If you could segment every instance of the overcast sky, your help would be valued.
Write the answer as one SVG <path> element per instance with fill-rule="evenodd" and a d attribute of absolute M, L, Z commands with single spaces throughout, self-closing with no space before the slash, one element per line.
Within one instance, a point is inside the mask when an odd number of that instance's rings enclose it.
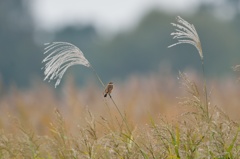
<path fill-rule="evenodd" d="M 165 11 L 170 12 L 176 12 L 181 11 L 194 12 L 198 5 L 200 0 L 32 0 L 31 9 L 36 21 L 38 27 L 50 30 L 58 29 L 66 25 L 77 24 L 87 25 L 88 24 L 93 24 L 98 30 L 103 31 L 108 31 L 115 32 L 121 30 L 127 29 L 136 25 L 142 17 L 144 15 L 152 8 L 158 8 Z"/>

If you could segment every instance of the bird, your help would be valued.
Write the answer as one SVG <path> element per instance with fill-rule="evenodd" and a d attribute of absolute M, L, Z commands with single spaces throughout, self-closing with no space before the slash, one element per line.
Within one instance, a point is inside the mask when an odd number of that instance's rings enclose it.
<path fill-rule="evenodd" d="M 110 97 L 111 99 L 111 95 L 110 95 L 113 89 L 113 82 L 109 82 L 107 86 L 106 87 L 105 91 L 103 92 L 105 93 L 104 96 L 105 97 L 107 97 L 107 93 Z"/>

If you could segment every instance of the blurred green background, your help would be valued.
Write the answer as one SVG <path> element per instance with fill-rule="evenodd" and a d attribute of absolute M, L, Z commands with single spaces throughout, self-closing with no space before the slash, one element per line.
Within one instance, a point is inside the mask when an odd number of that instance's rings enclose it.
<path fill-rule="evenodd" d="M 209 3 L 201 1 L 194 12 L 170 12 L 155 8 L 146 12 L 137 25 L 129 30 L 126 29 L 113 34 L 105 32 L 101 33 L 95 29 L 95 25 L 77 23 L 73 25 L 67 24 L 60 29 L 53 30 L 41 29 L 37 26 L 36 19 L 31 10 L 31 1 L 23 0 L 0 0 L 0 79 L 3 86 L 7 88 L 13 84 L 23 88 L 29 87 L 35 79 L 43 80 L 43 65 L 41 62 L 44 57 L 43 52 L 45 42 L 63 41 L 72 43 L 80 48 L 87 58 L 97 71 L 104 81 L 108 82 L 111 79 L 123 79 L 133 74 L 147 74 L 150 72 L 164 73 L 166 71 L 174 72 L 183 71 L 190 68 L 197 71 L 201 71 L 201 65 L 198 53 L 194 47 L 189 45 L 181 45 L 168 49 L 167 46 L 176 42 L 169 34 L 175 30 L 169 23 L 175 22 L 175 17 L 179 15 L 186 20 L 194 24 L 201 39 L 205 61 L 208 77 L 221 77 L 233 75 L 231 67 L 240 63 L 240 9 L 239 0 L 231 0 L 221 1 L 221 5 L 213 2 Z M 67 71 L 64 77 L 74 76 L 76 81 L 81 84 L 93 76 L 92 73 L 85 68 L 80 66 L 75 66 Z M 232 16 L 220 16 L 227 15 L 230 11 Z"/>

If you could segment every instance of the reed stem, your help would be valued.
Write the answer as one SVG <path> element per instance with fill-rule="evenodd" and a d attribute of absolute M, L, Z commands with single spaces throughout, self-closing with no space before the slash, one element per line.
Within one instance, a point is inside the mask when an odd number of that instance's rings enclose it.
<path fill-rule="evenodd" d="M 111 100 L 113 103 L 115 107 L 120 115 L 126 126 L 129 133 L 131 134 L 131 132 L 127 123 L 126 119 L 121 112 L 119 108 L 113 98 L 110 96 Z M 90 67 L 93 71 L 95 75 L 101 84 L 104 89 L 105 87 L 105 86 L 101 79 L 95 70 L 92 66 L 91 64 Z"/>
<path fill-rule="evenodd" d="M 209 110 L 208 105 L 208 95 L 207 91 L 206 76 L 204 66 L 204 62 L 203 58 L 201 59 L 202 63 L 202 67 L 204 82 L 204 87 L 205 101 L 206 102 L 205 105 L 206 109 L 205 107 L 206 111 L 207 117 L 209 120 L 209 112 L 208 108 Z"/>

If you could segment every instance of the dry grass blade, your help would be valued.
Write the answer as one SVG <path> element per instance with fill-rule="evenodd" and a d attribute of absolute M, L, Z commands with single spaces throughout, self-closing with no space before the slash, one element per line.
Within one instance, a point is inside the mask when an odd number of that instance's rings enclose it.
<path fill-rule="evenodd" d="M 198 90 L 197 85 L 196 86 L 195 82 L 189 80 L 186 74 L 179 72 L 179 77 L 182 81 L 182 85 L 186 87 L 184 88 L 186 88 L 188 93 L 189 93 L 193 96 L 199 98 L 200 94 Z"/>
<path fill-rule="evenodd" d="M 203 60 L 203 56 L 201 44 L 199 37 L 195 28 L 194 25 L 189 23 L 183 19 L 179 16 L 176 19 L 179 24 L 171 23 L 174 27 L 176 27 L 175 32 L 171 33 L 171 34 L 173 37 L 173 39 L 178 39 L 178 42 L 167 47 L 169 48 L 179 44 L 185 43 L 190 44 L 196 47 L 202 60 Z"/>
<path fill-rule="evenodd" d="M 64 42 L 54 42 L 52 43 L 47 43 L 46 45 L 44 54 L 50 53 L 49 54 L 49 55 L 43 59 L 42 63 L 46 63 L 44 69 L 43 67 L 45 76 L 44 80 L 49 79 L 49 81 L 57 79 L 55 86 L 56 87 L 58 86 L 64 74 L 69 67 L 75 65 L 84 65 L 82 66 L 90 67 L 90 63 L 89 62 L 84 56 L 84 55 L 80 49 L 72 44 Z"/>

